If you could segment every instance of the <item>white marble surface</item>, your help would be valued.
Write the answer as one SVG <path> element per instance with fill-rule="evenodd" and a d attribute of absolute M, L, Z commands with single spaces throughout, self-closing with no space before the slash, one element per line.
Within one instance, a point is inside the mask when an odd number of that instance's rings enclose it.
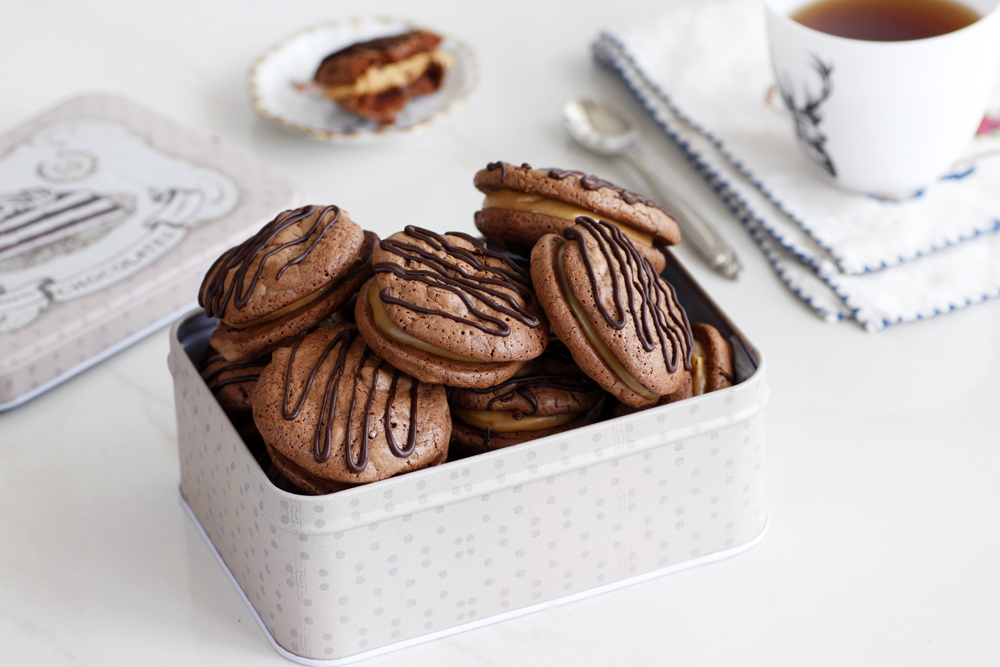
<path fill-rule="evenodd" d="M 648 124 L 644 125 L 658 164 L 723 226 L 745 262 L 745 276 L 734 284 L 713 276 L 681 247 L 692 272 L 769 359 L 768 492 L 771 532 L 759 547 L 737 558 L 370 660 L 367 665 L 693 665 L 996 664 L 1000 656 L 1000 484 L 1000 383 L 1000 303 L 985 304 L 950 316 L 869 336 L 849 324 L 824 324 L 786 292 L 749 240 Z M 363 224 L 382 233 L 412 222 L 438 229 L 469 229 L 481 198 L 471 185 L 472 174 L 492 159 L 579 167 L 637 187 L 629 173 L 573 148 L 558 125 L 559 105 L 571 94 L 605 94 L 624 101 L 624 91 L 590 63 L 587 46 L 600 27 L 657 11 L 668 1 L 455 3 L 373 0 L 362 5 L 317 0 L 142 3 L 5 0 L 0 45 L 0 128 L 10 128 L 67 96 L 94 89 L 122 93 L 257 158 L 300 185 L 309 201 L 339 203 Z M 179 506 L 175 429 L 165 330 L 0 419 L 0 665 L 289 665 L 272 650 Z M 251 114 L 244 87 L 248 65 L 267 45 L 311 23 L 362 12 L 408 17 L 461 37 L 479 51 L 484 85 L 469 106 L 422 134 L 361 146 L 328 146 L 273 128 Z"/>

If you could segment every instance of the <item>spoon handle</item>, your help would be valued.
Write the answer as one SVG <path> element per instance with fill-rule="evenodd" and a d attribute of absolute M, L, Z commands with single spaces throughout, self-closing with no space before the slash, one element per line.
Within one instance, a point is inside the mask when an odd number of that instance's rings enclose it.
<path fill-rule="evenodd" d="M 681 197 L 646 167 L 637 150 L 633 147 L 623 154 L 629 163 L 649 185 L 655 198 L 673 215 L 681 229 L 683 240 L 688 242 L 713 270 L 729 279 L 737 279 L 742 267 L 733 250 L 720 234 L 692 207 Z"/>

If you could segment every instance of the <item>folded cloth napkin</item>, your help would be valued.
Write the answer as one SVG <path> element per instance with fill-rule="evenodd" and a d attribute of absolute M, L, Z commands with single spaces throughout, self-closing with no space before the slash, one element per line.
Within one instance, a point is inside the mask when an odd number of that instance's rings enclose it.
<path fill-rule="evenodd" d="M 1000 95 L 996 96 L 978 134 L 947 175 L 928 189 L 895 200 L 847 193 L 825 183 L 796 145 L 792 124 L 775 89 L 768 48 L 763 6 L 756 0 L 710 0 L 688 5 L 628 29 L 603 32 L 593 46 L 597 62 L 617 73 L 755 239 L 784 283 L 826 319 L 853 319 L 869 331 L 950 312 L 1000 295 Z"/>

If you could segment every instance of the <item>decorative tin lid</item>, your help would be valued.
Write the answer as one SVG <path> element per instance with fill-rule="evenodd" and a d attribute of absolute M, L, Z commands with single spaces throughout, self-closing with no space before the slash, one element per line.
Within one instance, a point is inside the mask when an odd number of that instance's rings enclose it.
<path fill-rule="evenodd" d="M 121 97 L 90 93 L 64 102 L 0 138 L 0 410 L 14 407 L 159 328 L 191 307 L 203 274 L 218 255 L 298 199 L 296 188 L 247 158 L 225 149 L 213 138 L 187 130 Z"/>

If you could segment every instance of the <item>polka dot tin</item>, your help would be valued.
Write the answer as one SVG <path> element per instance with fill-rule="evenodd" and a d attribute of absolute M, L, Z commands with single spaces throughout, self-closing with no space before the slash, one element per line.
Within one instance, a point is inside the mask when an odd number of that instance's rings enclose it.
<path fill-rule="evenodd" d="M 214 322 L 196 310 L 181 319 L 173 328 L 169 366 L 174 377 L 183 502 L 277 650 L 291 660 L 310 665 L 338 665 L 733 555 L 758 543 L 766 528 L 764 468 L 764 409 L 768 398 L 763 359 L 671 257 L 667 273 L 693 321 L 709 321 L 734 342 L 738 383 L 729 389 L 325 496 L 295 496 L 272 486 L 200 378 L 192 360 L 202 355 Z"/>

